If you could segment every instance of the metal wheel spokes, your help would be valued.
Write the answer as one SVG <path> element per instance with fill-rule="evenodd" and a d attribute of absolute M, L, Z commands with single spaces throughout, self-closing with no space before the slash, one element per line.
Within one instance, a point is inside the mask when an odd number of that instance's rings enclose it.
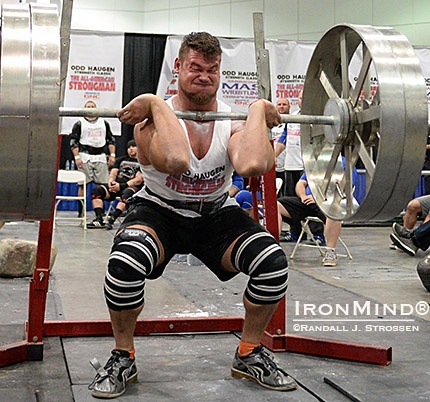
<path fill-rule="evenodd" d="M 427 111 L 426 88 L 419 64 L 413 49 L 405 37 L 392 28 L 377 28 L 370 26 L 338 25 L 327 32 L 318 44 L 311 59 L 306 76 L 302 105 L 302 114 L 334 116 L 336 124 L 332 126 L 301 125 L 301 137 L 303 156 L 308 180 L 316 202 L 326 215 L 335 220 L 389 220 L 400 212 L 412 196 L 419 179 L 422 166 L 416 160 L 423 160 L 427 135 Z M 366 173 L 365 194 L 356 194 L 357 184 L 354 180 L 356 168 Z"/>
<path fill-rule="evenodd" d="M 2 193 L 0 199 L 0 220 L 40 219 L 45 220 L 50 218 L 53 203 L 56 179 L 56 166 L 59 128 L 58 111 L 59 106 L 60 56 L 59 19 L 56 7 L 36 4 L 2 4 L 0 98 L 0 136 L 2 145 L 0 151 L 2 182 Z"/>

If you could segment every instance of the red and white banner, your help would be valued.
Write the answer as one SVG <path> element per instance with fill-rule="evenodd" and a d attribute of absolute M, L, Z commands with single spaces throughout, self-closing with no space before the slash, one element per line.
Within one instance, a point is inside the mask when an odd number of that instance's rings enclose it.
<path fill-rule="evenodd" d="M 218 97 L 231 106 L 233 110 L 240 112 L 246 112 L 248 103 L 258 97 L 254 43 L 253 39 L 229 39 L 219 38 L 223 52 L 221 64 L 221 79 Z M 265 45 L 269 52 L 270 61 L 272 96 L 272 101 L 276 102 L 279 98 L 288 98 L 291 104 L 290 114 L 296 109 L 298 95 L 303 86 L 308 65 L 316 45 L 316 42 L 304 42 L 273 40 L 267 40 Z M 167 40 L 163 64 L 157 91 L 158 96 L 167 99 L 177 92 L 177 78 L 173 71 L 173 63 L 177 55 L 183 36 L 170 36 Z M 420 61 L 427 87 L 427 96 L 430 110 L 430 48 L 415 48 L 415 53 Z M 361 56 L 358 51 L 351 61 L 349 69 L 351 82 L 355 81 L 361 65 Z M 377 88 L 377 80 L 376 73 L 371 71 L 371 91 L 375 92 Z"/>
<path fill-rule="evenodd" d="M 281 98 L 285 98 L 289 100 L 291 106 L 290 113 L 294 112 L 297 108 L 298 96 L 303 87 L 309 62 L 316 45 L 316 43 L 310 42 L 282 41 L 267 41 L 266 46 L 269 52 L 271 74 L 272 96 L 272 101 L 275 102 Z"/>
<path fill-rule="evenodd" d="M 231 106 L 233 110 L 246 113 L 249 102 L 258 98 L 258 91 L 254 44 L 253 39 L 229 39 L 219 38 L 223 52 L 221 63 L 221 80 L 218 93 L 218 97 Z M 297 102 L 298 94 L 302 88 L 308 63 L 316 43 L 302 43 L 290 41 L 269 41 L 265 43 L 269 51 L 271 75 L 272 97 L 274 101 L 282 97 L 287 97 L 293 105 L 292 112 Z M 173 64 L 180 47 L 182 36 L 172 36 L 167 38 L 164 60 L 156 95 L 167 99 L 177 92 L 177 78 L 173 71 Z"/>
<path fill-rule="evenodd" d="M 429 48 L 425 48 L 419 47 L 420 48 L 415 48 L 415 51 L 416 55 L 420 61 L 421 68 L 423 73 L 427 89 L 427 101 L 429 112 L 429 124 L 430 122 L 430 50 Z"/>
<path fill-rule="evenodd" d="M 123 33 L 108 33 L 80 31 L 71 32 L 71 38 L 69 59 L 66 82 L 64 106 L 74 108 L 82 108 L 88 100 L 94 101 L 98 108 L 122 108 L 123 71 L 124 37 Z M 73 124 L 78 120 L 74 117 L 63 117 L 61 127 L 61 134 L 70 134 Z M 117 118 L 108 119 L 114 135 L 121 135 L 121 124 Z"/>

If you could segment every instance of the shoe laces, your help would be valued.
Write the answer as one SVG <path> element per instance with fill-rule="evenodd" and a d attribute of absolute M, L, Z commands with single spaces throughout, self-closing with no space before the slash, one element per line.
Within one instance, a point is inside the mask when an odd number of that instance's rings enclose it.
<path fill-rule="evenodd" d="M 335 260 L 337 258 L 336 253 L 335 251 L 330 249 L 325 252 L 325 255 L 324 259 L 327 260 Z"/>
<path fill-rule="evenodd" d="M 120 355 L 115 351 L 114 352 L 113 350 L 112 355 L 108 360 L 105 366 L 104 365 L 104 370 L 105 370 L 110 374 L 112 374 L 116 363 L 119 363 L 120 359 Z"/>
<path fill-rule="evenodd" d="M 88 387 L 90 389 L 94 389 L 95 383 L 100 383 L 107 379 L 113 384 L 112 375 L 117 375 L 114 373 L 115 369 L 118 369 L 118 364 L 120 363 L 120 359 L 122 358 L 126 359 L 127 357 L 121 355 L 121 353 L 113 349 L 111 357 L 108 360 L 104 367 L 102 368 L 99 362 L 95 359 L 91 360 L 90 363 L 93 367 L 96 370 L 97 374 L 92 382 Z"/>
<path fill-rule="evenodd" d="M 276 361 L 275 356 L 266 349 L 264 348 L 262 348 L 259 354 L 264 363 L 269 367 L 273 370 L 278 370 L 277 362 Z"/>
<path fill-rule="evenodd" d="M 276 373 L 275 377 L 277 382 L 278 381 L 282 381 L 283 376 L 284 378 L 288 377 L 288 373 L 278 366 L 278 362 L 274 354 L 273 354 L 263 347 L 260 352 L 259 354 L 261 359 L 265 365 L 272 373 Z"/>

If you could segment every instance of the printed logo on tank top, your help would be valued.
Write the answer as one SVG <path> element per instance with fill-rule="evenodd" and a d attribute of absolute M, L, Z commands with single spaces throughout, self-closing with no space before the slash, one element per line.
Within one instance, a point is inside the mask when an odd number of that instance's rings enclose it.
<path fill-rule="evenodd" d="M 99 137 L 103 135 L 102 130 L 99 128 L 92 128 L 90 127 L 87 129 L 88 131 L 87 135 L 90 137 Z"/>
<path fill-rule="evenodd" d="M 222 187 L 225 182 L 225 174 L 226 166 L 225 165 L 213 169 L 209 171 L 200 173 L 201 172 L 194 172 L 188 171 L 180 175 L 168 175 L 166 178 L 166 187 L 178 193 L 186 195 L 204 195 L 211 194 Z"/>
<path fill-rule="evenodd" d="M 98 148 L 103 147 L 106 143 L 106 127 L 104 122 L 101 118 L 90 122 L 83 118 L 81 118 L 81 135 L 80 142 L 82 145 L 86 145 Z"/>

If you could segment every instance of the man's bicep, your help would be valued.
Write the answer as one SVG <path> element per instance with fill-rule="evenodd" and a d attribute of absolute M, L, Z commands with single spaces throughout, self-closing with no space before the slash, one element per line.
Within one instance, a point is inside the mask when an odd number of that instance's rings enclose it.
<path fill-rule="evenodd" d="M 230 138 L 228 145 L 228 154 L 234 168 L 237 170 L 236 168 L 238 163 L 238 150 L 240 138 L 240 133 L 238 132 L 231 135 Z"/>
<path fill-rule="evenodd" d="M 135 125 L 134 130 L 134 138 L 136 142 L 137 146 L 138 160 L 143 165 L 150 165 L 150 160 L 149 158 L 151 141 L 155 133 L 155 128 L 151 120 L 146 120 L 142 122 Z"/>

